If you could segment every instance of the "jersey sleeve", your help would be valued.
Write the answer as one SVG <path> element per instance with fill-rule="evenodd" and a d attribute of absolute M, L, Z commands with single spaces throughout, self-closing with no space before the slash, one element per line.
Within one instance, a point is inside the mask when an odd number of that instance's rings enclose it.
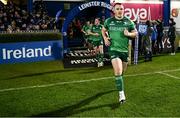
<path fill-rule="evenodd" d="M 130 31 L 135 30 L 135 26 L 134 22 L 130 21 L 130 24 L 128 30 Z"/>
<path fill-rule="evenodd" d="M 106 19 L 104 23 L 104 29 L 105 27 L 108 31 L 108 19 Z"/>
<path fill-rule="evenodd" d="M 83 31 L 85 31 L 85 24 L 82 28 Z"/>
<path fill-rule="evenodd" d="M 89 30 L 92 32 L 95 32 L 93 30 L 94 24 L 92 27 L 91 26 Z"/>

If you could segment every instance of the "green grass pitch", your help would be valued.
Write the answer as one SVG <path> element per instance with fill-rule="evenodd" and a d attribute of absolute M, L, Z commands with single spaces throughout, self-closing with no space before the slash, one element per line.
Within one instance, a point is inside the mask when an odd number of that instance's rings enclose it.
<path fill-rule="evenodd" d="M 93 67 L 85 68 L 74 68 L 64 69 L 61 61 L 40 62 L 32 63 L 0 65 L 0 117 L 7 116 L 56 116 L 79 117 L 151 117 L 180 117 L 180 53 L 177 53 L 175 56 L 165 55 L 154 57 L 152 62 L 141 62 L 137 65 L 133 65 L 129 66 L 125 74 L 125 90 L 127 101 L 122 106 L 118 102 L 118 92 L 116 89 L 113 74 L 112 66 L 107 66 L 100 68 Z"/>

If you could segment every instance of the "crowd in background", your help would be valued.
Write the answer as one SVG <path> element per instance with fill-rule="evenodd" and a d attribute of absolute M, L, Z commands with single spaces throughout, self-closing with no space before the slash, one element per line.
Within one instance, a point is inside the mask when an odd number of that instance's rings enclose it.
<path fill-rule="evenodd" d="M 158 20 L 149 21 L 149 20 L 142 22 L 139 24 L 143 24 L 147 26 L 146 33 L 144 34 L 139 33 L 139 54 L 144 56 L 145 61 L 151 61 L 152 59 L 152 55 L 155 55 L 163 53 L 163 48 L 164 50 L 163 43 L 163 38 L 166 37 L 166 35 L 163 30 L 164 30 L 163 24 L 162 20 L 158 19 Z M 83 32 L 81 32 L 81 30 L 85 24 L 86 22 L 78 19 L 74 19 L 69 26 L 67 34 L 68 34 L 68 39 L 72 40 L 77 39 L 81 40 L 85 37 L 83 37 Z M 172 42 L 172 41 L 169 42 L 173 45 L 173 46 L 170 47 L 174 48 L 172 47 L 174 46 Z M 174 54 L 174 50 L 170 51 Z M 173 24 L 175 25 L 175 23 L 173 20 Z M 168 38 L 171 35 L 167 36 Z M 100 23 L 103 24 L 103 22 Z M 133 46 L 134 48 L 134 43 Z"/>
<path fill-rule="evenodd" d="M 90 21 L 91 25 L 92 25 L 94 21 L 94 17 L 93 19 L 92 17 L 88 19 L 81 17 L 81 19 L 77 18 L 76 18 L 69 24 L 67 32 L 68 39 L 72 40 L 75 39 L 80 39 L 80 41 L 83 37 L 84 39 L 82 29 L 85 24 L 86 26 L 86 21 Z M 100 21 L 103 26 L 104 19 L 105 20 L 104 16 L 102 16 L 102 19 L 101 17 Z"/>
<path fill-rule="evenodd" d="M 55 18 L 52 18 L 47 15 L 47 13 L 46 9 L 44 5 L 41 1 L 39 2 L 34 2 L 33 6 L 33 12 L 31 13 L 27 12 L 27 10 L 13 3 L 13 1 L 8 1 L 7 5 L 5 5 L 0 2 L 0 31 L 4 31 L 11 32 L 15 31 L 16 32 L 21 31 L 38 30 L 45 30 L 56 29 Z"/>
<path fill-rule="evenodd" d="M 75 19 L 69 24 L 67 32 L 68 39 L 73 40 L 73 39 L 77 39 L 81 40 L 83 37 L 82 38 L 82 34 L 81 30 L 84 23 L 78 19 Z"/>
<path fill-rule="evenodd" d="M 155 55 L 163 53 L 165 51 L 163 50 L 164 48 L 163 40 L 166 36 L 166 38 L 169 38 L 169 42 L 171 45 L 171 55 L 175 55 L 174 43 L 175 39 L 175 27 L 174 25 L 176 24 L 172 18 L 170 20 L 170 28 L 165 34 L 164 30 L 163 23 L 161 19 L 151 21 L 149 20 L 146 21 L 139 24 L 143 24 L 147 26 L 146 33 L 143 34 L 139 33 L 139 55 L 143 55 L 145 61 L 152 61 L 152 56 Z M 83 36 L 83 32 L 81 30 L 85 24 L 85 22 L 82 22 L 78 19 L 74 19 L 72 23 L 69 25 L 68 32 L 67 31 L 69 39 L 80 39 L 80 40 L 84 38 Z M 103 23 L 104 22 L 100 23 L 103 24 Z M 134 43 L 133 46 L 134 48 Z M 174 28 L 171 28 L 172 27 Z"/>
<path fill-rule="evenodd" d="M 9 0 L 7 4 L 8 5 L 5 5 L 0 2 L 0 32 L 5 31 L 9 33 L 14 32 L 24 31 L 37 30 L 53 30 L 58 29 L 58 27 L 55 21 L 55 18 L 48 16 L 48 13 L 45 6 L 42 1 L 37 1 L 33 3 L 33 11 L 34 12 L 30 13 L 24 8 L 15 4 L 14 4 L 12 0 Z M 139 40 L 140 38 L 139 47 L 139 54 L 141 55 L 145 55 L 145 60 L 152 60 L 152 55 L 158 54 L 163 52 L 163 46 L 162 41 L 164 33 L 163 32 L 163 23 L 160 19 L 155 21 L 146 21 L 145 23 L 147 26 L 147 33 L 145 34 L 139 34 Z M 76 39 L 83 40 L 83 37 L 82 28 L 86 21 L 86 19 L 82 20 L 78 19 L 75 18 L 69 25 L 67 33 L 68 39 L 72 39 L 70 40 Z M 172 48 L 174 48 L 174 47 L 175 34 L 174 33 L 172 38 L 171 36 L 173 34 L 169 31 L 170 36 L 169 34 L 168 37 L 173 40 L 170 40 L 171 45 L 173 45 Z M 175 23 L 174 20 L 171 19 L 173 23 L 172 23 L 174 27 Z M 170 27 L 171 29 L 169 30 L 174 30 L 174 28 Z M 174 53 L 174 49 L 172 49 L 172 53 Z M 103 17 L 101 20 L 103 21 Z M 90 20 L 92 19 L 87 19 Z"/>
<path fill-rule="evenodd" d="M 163 22 L 160 20 L 156 20 L 152 21 L 148 20 L 147 21 L 143 23 L 139 23 L 142 24 L 146 25 L 146 29 L 145 33 L 139 33 L 139 53 L 140 55 L 144 55 L 145 62 L 146 61 L 152 61 L 152 55 L 154 55 L 159 54 L 163 52 L 163 47 L 162 43 L 163 35 Z"/>
<path fill-rule="evenodd" d="M 171 55 L 175 55 L 175 41 L 176 35 L 175 24 L 174 19 L 170 18 L 169 23 L 170 27 L 169 27 L 168 31 L 164 32 L 164 29 L 162 20 L 157 19 L 159 20 L 150 21 L 148 20 L 143 24 L 147 26 L 146 32 L 143 34 L 139 33 L 139 53 L 140 55 L 144 55 L 144 60 L 147 61 L 152 61 L 152 55 L 155 55 L 163 53 L 165 44 L 163 44 L 163 40 L 164 38 L 168 38 L 170 40 L 168 40 L 170 44 L 171 49 L 170 53 Z"/>

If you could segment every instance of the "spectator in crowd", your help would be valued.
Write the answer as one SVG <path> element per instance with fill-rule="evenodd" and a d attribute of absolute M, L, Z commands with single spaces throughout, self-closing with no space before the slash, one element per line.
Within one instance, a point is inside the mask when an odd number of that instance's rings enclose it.
<path fill-rule="evenodd" d="M 21 31 L 26 30 L 24 31 L 33 30 L 41 30 L 56 29 L 55 24 L 55 19 L 53 19 L 47 15 L 47 12 L 42 0 L 39 2 L 40 1 L 35 1 L 34 4 L 34 8 L 32 13 L 29 13 L 25 10 L 19 6 L 15 4 L 10 0 L 9 0 L 7 4 L 7 5 L 0 4 L 0 31 L 6 31 L 10 32 L 17 31 Z"/>
<path fill-rule="evenodd" d="M 74 35 L 72 23 L 70 23 L 67 30 L 67 36 L 69 40 L 72 40 L 73 38 L 73 33 Z"/>
<path fill-rule="evenodd" d="M 158 53 L 162 53 L 163 49 L 162 41 L 163 33 L 163 24 L 161 20 L 159 20 L 161 19 L 157 20 L 157 24 L 158 22 L 157 27 L 158 34 L 157 37 L 157 49 Z"/>
<path fill-rule="evenodd" d="M 170 18 L 169 23 L 168 37 L 171 44 L 171 55 L 175 55 L 175 46 L 174 45 L 176 44 L 174 44 L 176 37 L 176 31 L 175 24 L 177 23 L 175 23 L 173 18 Z"/>
<path fill-rule="evenodd" d="M 143 43 L 142 39 L 143 35 L 140 33 L 138 33 L 139 41 L 138 42 L 139 46 L 138 44 L 139 55 L 143 55 Z"/>
<path fill-rule="evenodd" d="M 144 56 L 145 62 L 148 61 L 152 61 L 152 45 L 151 38 L 153 30 L 152 26 L 151 28 L 151 23 L 148 19 L 148 21 L 146 21 L 147 28 L 147 32 L 146 35 L 143 36 L 143 42 L 144 52 Z"/>
<path fill-rule="evenodd" d="M 156 27 L 157 23 L 158 22 L 154 21 L 152 23 L 152 28 L 153 30 L 151 38 L 152 42 L 152 53 L 155 54 L 156 54 L 156 49 L 157 45 L 156 47 L 157 35 L 157 28 Z"/>
<path fill-rule="evenodd" d="M 83 36 L 82 37 L 82 32 L 81 31 L 82 27 L 81 23 L 79 19 L 74 19 L 73 22 L 72 26 L 73 25 L 74 39 L 76 39 L 81 40 Z"/>
<path fill-rule="evenodd" d="M 6 28 L 5 27 L 2 20 L 0 18 L 0 31 L 2 31 Z"/>
<path fill-rule="evenodd" d="M 13 27 L 12 29 L 11 25 L 8 25 L 7 31 L 8 33 L 12 33 L 13 31 Z"/>

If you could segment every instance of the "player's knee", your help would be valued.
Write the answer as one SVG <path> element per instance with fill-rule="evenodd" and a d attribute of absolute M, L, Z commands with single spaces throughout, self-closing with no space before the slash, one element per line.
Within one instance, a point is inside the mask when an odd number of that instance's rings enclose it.
<path fill-rule="evenodd" d="M 118 71 L 114 73 L 116 77 L 117 76 L 121 76 L 123 72 L 122 71 Z"/>
<path fill-rule="evenodd" d="M 122 76 L 122 74 L 115 74 L 115 76 Z"/>

